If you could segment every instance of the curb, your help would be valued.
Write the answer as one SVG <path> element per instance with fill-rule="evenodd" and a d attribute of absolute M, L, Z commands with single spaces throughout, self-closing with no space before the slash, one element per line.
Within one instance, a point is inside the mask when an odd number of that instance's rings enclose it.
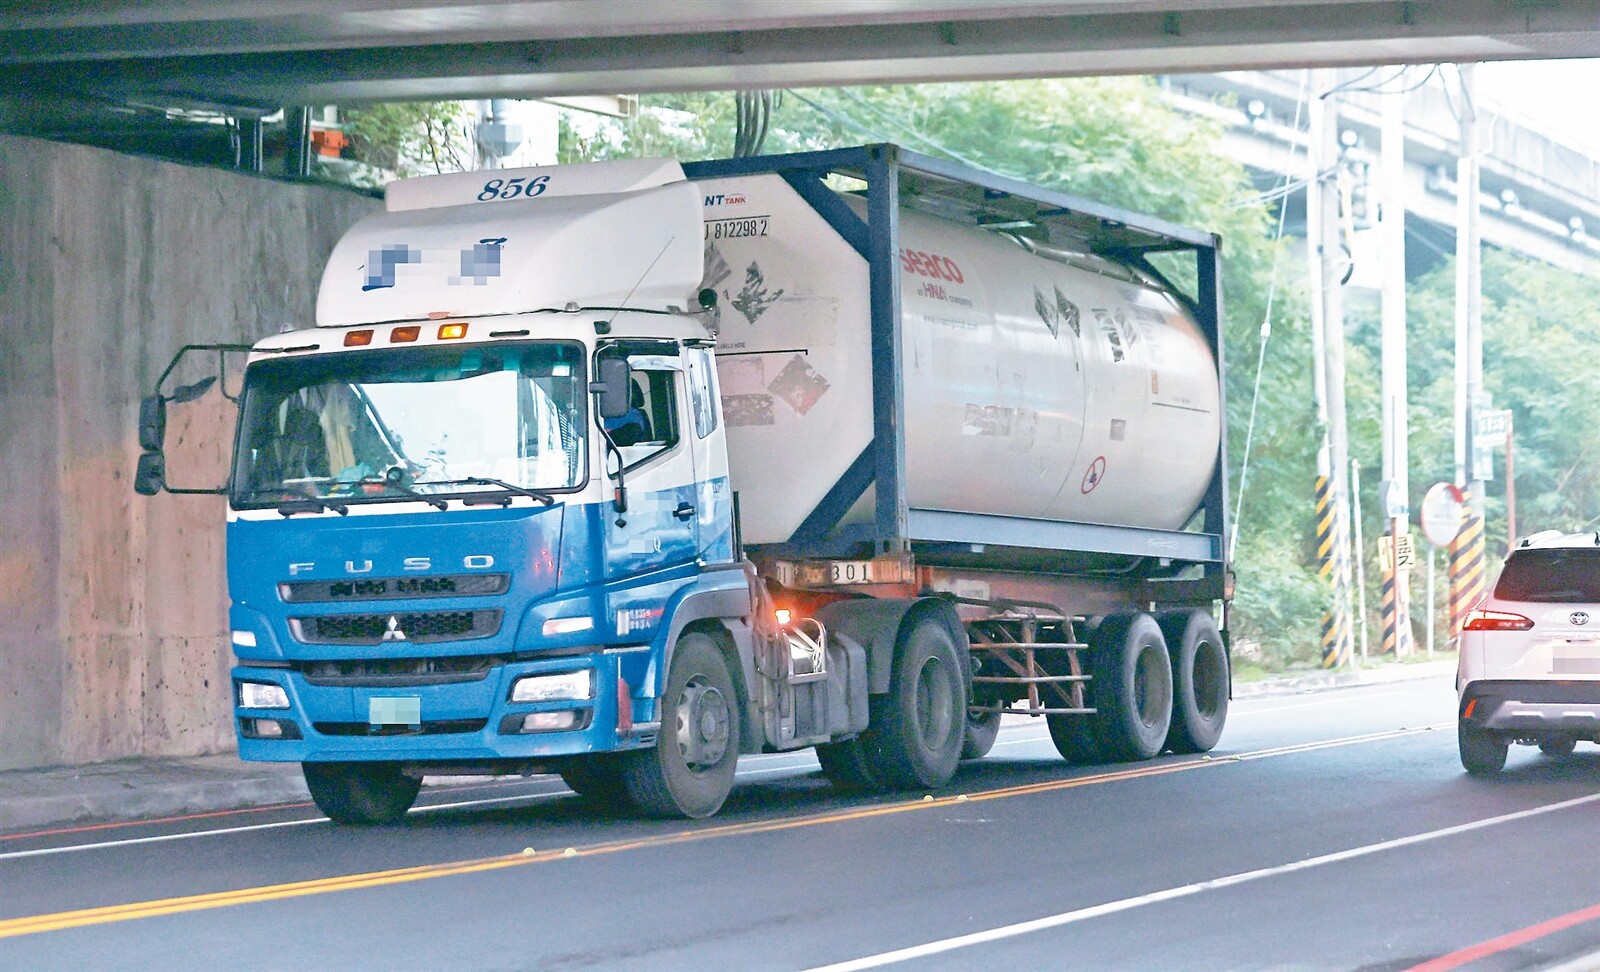
<path fill-rule="evenodd" d="M 193 761 L 165 760 L 131 760 L 108 765 L 51 770 L 36 774 L 23 772 L 0 774 L 0 832 L 108 821 L 124 821 L 306 802 L 310 798 L 297 765 L 242 764 L 230 756 Z M 28 792 L 19 792 L 24 783 Z"/>

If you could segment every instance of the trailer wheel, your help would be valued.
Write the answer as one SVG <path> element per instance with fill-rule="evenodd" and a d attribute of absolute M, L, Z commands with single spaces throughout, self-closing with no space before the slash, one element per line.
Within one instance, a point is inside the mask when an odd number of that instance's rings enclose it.
<path fill-rule="evenodd" d="M 1215 623 L 1208 613 L 1198 610 L 1168 612 L 1160 617 L 1159 624 L 1171 655 L 1173 692 L 1172 720 L 1164 746 L 1175 753 L 1204 753 L 1215 747 L 1224 729 L 1229 705 L 1229 671 L 1227 654 Z"/>
<path fill-rule="evenodd" d="M 965 734 L 961 751 L 961 759 L 981 759 L 990 752 L 996 740 L 1001 725 L 1001 712 L 990 712 L 975 716 L 969 710 L 966 719 Z"/>
<path fill-rule="evenodd" d="M 1461 763 L 1468 774 L 1474 776 L 1493 776 L 1503 770 L 1510 742 L 1497 732 L 1483 728 L 1465 719 L 1459 719 L 1458 724 L 1458 744 Z"/>
<path fill-rule="evenodd" d="M 835 789 L 847 794 L 855 794 L 875 792 L 884 789 L 883 784 L 859 738 L 843 742 L 817 745 L 815 751 L 824 776 Z"/>
<path fill-rule="evenodd" d="M 1111 761 L 1146 760 L 1158 754 L 1165 744 L 1171 723 L 1173 693 L 1171 660 L 1159 626 L 1149 614 L 1109 616 L 1090 637 L 1092 648 L 1090 699 L 1097 712 L 1093 719 L 1100 756 Z"/>
<path fill-rule="evenodd" d="M 934 788 L 946 784 L 954 774 L 960 758 L 965 731 L 966 686 L 951 635 L 935 617 L 924 616 L 913 621 L 909 631 L 903 631 L 895 653 L 889 693 L 870 698 L 870 726 L 860 737 L 880 778 L 891 788 Z"/>
<path fill-rule="evenodd" d="M 655 748 L 631 754 L 623 763 L 622 779 L 629 797 L 648 814 L 663 817 L 703 818 L 718 812 L 732 787 L 740 737 L 739 706 L 723 655 L 709 636 L 693 631 L 678 640 L 662 701 L 661 727 Z"/>
<path fill-rule="evenodd" d="M 578 795 L 598 803 L 610 806 L 631 805 L 623 776 L 622 761 L 614 754 L 601 753 L 574 757 L 563 761 L 556 769 L 563 782 Z"/>
<path fill-rule="evenodd" d="M 405 775 L 396 763 L 362 763 L 302 762 L 303 774 L 312 799 L 320 811 L 337 823 L 359 825 L 389 824 L 402 820 L 416 799 L 421 783 L 420 779 Z"/>
<path fill-rule="evenodd" d="M 1047 715 L 1046 719 L 1051 739 L 1061 757 L 1069 763 L 1084 765 L 1100 762 L 1102 758 L 1096 732 L 1095 715 Z"/>

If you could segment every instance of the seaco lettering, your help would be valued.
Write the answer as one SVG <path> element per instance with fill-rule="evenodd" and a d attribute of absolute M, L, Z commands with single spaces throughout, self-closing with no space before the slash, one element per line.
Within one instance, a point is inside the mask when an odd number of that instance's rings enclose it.
<path fill-rule="evenodd" d="M 901 253 L 902 271 L 954 283 L 964 283 L 964 276 L 958 265 L 950 258 L 935 254 L 902 248 Z"/>

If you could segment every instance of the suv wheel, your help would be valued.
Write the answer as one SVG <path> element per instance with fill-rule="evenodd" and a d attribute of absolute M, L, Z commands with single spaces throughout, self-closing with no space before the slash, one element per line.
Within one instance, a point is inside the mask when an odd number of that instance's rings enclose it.
<path fill-rule="evenodd" d="M 1503 770 L 1510 741 L 1495 731 L 1485 729 L 1467 720 L 1461 720 L 1458 724 L 1458 738 L 1460 757 L 1463 766 L 1471 776 L 1491 776 Z"/>

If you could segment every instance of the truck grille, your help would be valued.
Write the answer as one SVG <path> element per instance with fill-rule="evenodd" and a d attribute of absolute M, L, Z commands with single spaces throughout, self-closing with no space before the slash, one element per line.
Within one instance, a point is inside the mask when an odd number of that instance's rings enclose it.
<path fill-rule="evenodd" d="M 295 665 L 310 684 L 321 686 L 368 687 L 398 687 L 449 684 L 482 681 L 494 667 L 510 659 L 503 656 L 462 656 L 436 658 L 394 658 L 306 662 Z"/>
<path fill-rule="evenodd" d="M 420 728 L 390 725 L 374 726 L 364 722 L 316 722 L 312 725 L 319 734 L 331 736 L 371 736 L 460 734 L 480 732 L 487 723 L 487 718 L 426 721 L 420 724 Z"/>
<path fill-rule="evenodd" d="M 471 574 L 436 576 L 419 576 L 283 582 L 277 585 L 281 599 L 288 603 L 314 603 L 343 601 L 503 595 L 509 588 L 509 574 L 496 574 Z"/>
<path fill-rule="evenodd" d="M 499 632 L 502 615 L 500 610 L 443 612 L 414 612 L 386 614 L 332 615 L 291 618 L 289 622 L 294 637 L 301 643 L 339 645 L 368 645 L 391 644 L 399 648 L 407 643 L 425 643 L 489 637 Z"/>

